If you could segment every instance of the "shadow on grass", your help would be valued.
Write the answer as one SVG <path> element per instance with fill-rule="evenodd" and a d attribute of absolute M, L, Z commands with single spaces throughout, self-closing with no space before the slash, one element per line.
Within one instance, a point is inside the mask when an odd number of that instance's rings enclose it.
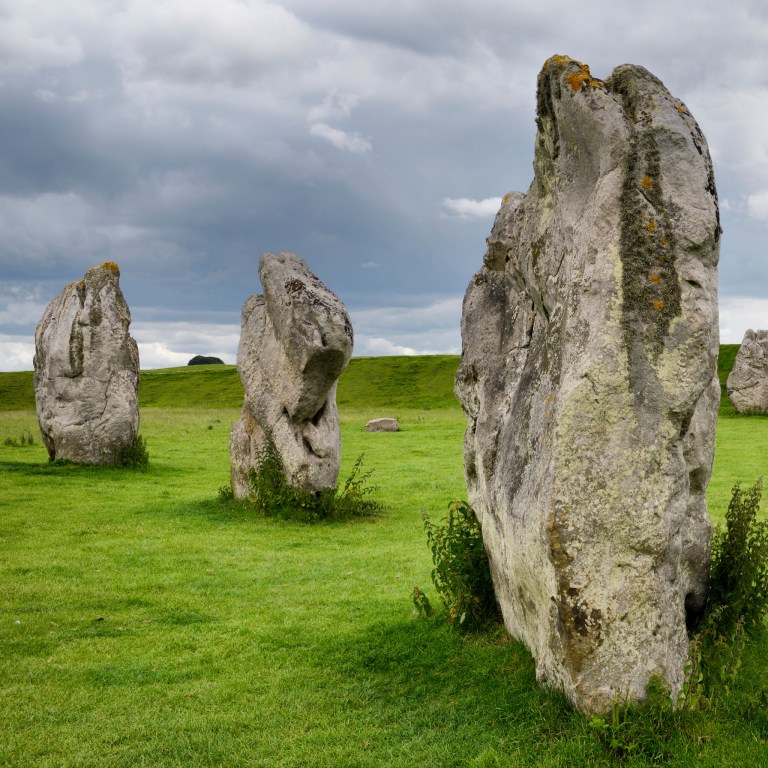
<path fill-rule="evenodd" d="M 313 522 L 286 519 L 276 516 L 267 516 L 261 513 L 257 509 L 245 502 L 230 500 L 223 500 L 216 496 L 211 497 L 190 503 L 184 503 L 183 508 L 188 514 L 206 518 L 212 522 L 219 523 L 234 523 L 239 524 L 248 522 L 271 525 L 287 528 L 315 528 L 322 529 L 331 526 L 364 525 L 373 523 L 386 517 L 386 512 L 363 516 L 324 519 Z"/>
<path fill-rule="evenodd" d="M 578 753 L 587 765 L 610 765 L 610 761 L 587 728 L 585 719 L 575 712 L 562 694 L 542 689 L 536 683 L 533 659 L 523 644 L 509 640 L 502 626 L 483 633 L 462 635 L 439 620 L 413 619 L 376 624 L 350 638 L 347 644 L 330 643 L 317 646 L 318 661 L 342 680 L 340 693 L 345 708 L 362 718 L 383 719 L 382 727 L 400 744 L 435 741 L 434 748 L 445 748 L 446 741 L 455 742 L 458 752 L 481 754 L 484 749 L 531 759 L 556 751 L 563 758 Z"/>
<path fill-rule="evenodd" d="M 337 641 L 316 647 L 317 662 L 332 670 L 343 680 L 344 704 L 357 716 L 384 717 L 388 728 L 401 730 L 396 739 L 403 744 L 419 735 L 427 739 L 455 739 L 459 749 L 463 733 L 480 748 L 525 761 L 553 760 L 552 765 L 614 766 L 618 757 L 589 725 L 589 720 L 575 711 L 561 692 L 542 688 L 536 684 L 533 659 L 523 644 L 509 640 L 501 627 L 484 633 L 461 635 L 437 619 L 377 623 L 340 645 Z M 721 754 L 722 742 L 734 737 L 751 745 L 745 753 L 760 752 L 767 738 L 766 675 L 764 661 L 768 640 L 766 632 L 746 649 L 743 671 L 726 704 L 714 711 L 702 710 L 668 716 L 674 726 L 657 726 L 655 717 L 641 712 L 625 726 L 637 730 L 631 749 L 638 749 L 629 763 L 639 766 L 700 756 Z"/>
<path fill-rule="evenodd" d="M 173 476 L 178 475 L 178 468 L 168 465 L 151 463 L 147 469 L 138 469 L 127 467 L 86 465 L 82 464 L 49 462 L 35 463 L 5 460 L 0 462 L 0 473 L 6 473 L 24 477 L 85 477 L 98 475 L 99 479 L 112 479 L 116 480 L 133 477 L 140 479 L 152 476 Z"/>

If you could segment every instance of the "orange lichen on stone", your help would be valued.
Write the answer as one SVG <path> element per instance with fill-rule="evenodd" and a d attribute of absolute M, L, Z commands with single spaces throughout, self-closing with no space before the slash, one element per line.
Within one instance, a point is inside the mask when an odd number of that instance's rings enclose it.
<path fill-rule="evenodd" d="M 502 205 L 507 203 L 510 198 L 510 194 L 505 194 L 503 198 L 502 199 Z"/>
<path fill-rule="evenodd" d="M 655 232 L 657 227 L 654 219 L 650 219 L 646 226 L 646 229 L 650 232 Z"/>
<path fill-rule="evenodd" d="M 579 71 L 571 73 L 566 79 L 574 92 L 580 92 L 584 86 L 596 88 L 605 86 L 604 82 L 598 79 L 592 77 L 587 65 L 580 64 Z"/>
<path fill-rule="evenodd" d="M 119 268 L 118 264 L 112 261 L 106 261 L 100 264 L 101 268 L 102 267 L 119 273 Z"/>
<path fill-rule="evenodd" d="M 570 57 L 565 55 L 553 55 L 545 62 L 544 67 L 545 68 L 554 64 L 562 66 L 566 66 L 571 63 L 575 63 L 581 65 L 581 63 L 574 60 Z"/>
<path fill-rule="evenodd" d="M 677 109 L 677 111 L 681 114 L 686 114 L 687 112 L 687 110 L 685 106 L 684 105 L 680 105 Z"/>
<path fill-rule="evenodd" d="M 646 190 L 651 188 L 652 186 L 652 180 L 649 176 L 645 176 L 642 180 L 641 182 L 641 186 Z"/>
<path fill-rule="evenodd" d="M 649 279 L 651 283 L 656 284 L 657 284 L 661 283 L 662 279 L 661 275 L 657 273 L 655 273 L 650 275 Z"/>
<path fill-rule="evenodd" d="M 669 242 L 668 238 L 665 237 L 660 240 L 662 246 L 668 246 Z"/>
<path fill-rule="evenodd" d="M 574 92 L 579 92 L 586 86 L 597 88 L 605 88 L 605 83 L 599 79 L 593 78 L 587 65 L 568 56 L 560 55 L 554 55 L 545 62 L 543 69 L 551 67 L 557 67 L 563 69 L 574 66 L 578 68 L 578 71 L 571 72 L 566 79 Z"/>
<path fill-rule="evenodd" d="M 654 308 L 658 311 L 660 311 L 664 309 L 664 302 L 661 300 L 654 300 L 652 303 Z"/>

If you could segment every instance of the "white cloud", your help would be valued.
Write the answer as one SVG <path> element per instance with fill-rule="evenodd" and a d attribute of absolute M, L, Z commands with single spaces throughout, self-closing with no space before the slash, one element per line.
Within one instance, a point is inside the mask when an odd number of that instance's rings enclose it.
<path fill-rule="evenodd" d="M 486 198 L 482 200 L 476 200 L 468 198 L 453 198 L 447 197 L 442 200 L 442 205 L 451 214 L 463 219 L 474 219 L 495 216 L 501 206 L 502 198 L 498 197 Z"/>
<path fill-rule="evenodd" d="M 240 329 L 236 324 L 176 321 L 170 322 L 141 321 L 132 323 L 130 333 L 137 340 L 142 368 L 170 367 L 185 364 L 195 355 L 215 356 L 227 363 L 235 363 Z M 134 316 L 140 315 L 141 309 L 133 311 Z"/>
<path fill-rule="evenodd" d="M 360 264 L 363 269 L 375 269 L 379 267 L 380 266 L 378 262 L 374 261 L 367 261 Z"/>
<path fill-rule="evenodd" d="M 6 372 L 15 371 L 28 371 L 33 369 L 34 345 L 34 341 L 28 336 L 20 336 L 0 333 L 0 371 Z"/>
<path fill-rule="evenodd" d="M 741 343 L 746 330 L 768 329 L 768 298 L 750 297 L 720 297 L 719 304 L 720 343 Z"/>
<path fill-rule="evenodd" d="M 34 23 L 31 19 L 13 18 L 4 18 L 0 17 L 0 71 L 28 73 L 51 68 L 62 68 L 71 67 L 79 63 L 83 57 L 83 47 L 79 40 L 68 34 L 48 34 L 39 32 L 34 28 Z"/>
<path fill-rule="evenodd" d="M 311 126 L 310 131 L 311 135 L 320 137 L 327 140 L 336 147 L 340 149 L 349 151 L 355 154 L 364 154 L 370 151 L 372 148 L 370 141 L 357 133 L 353 133 L 334 128 L 324 123 L 316 123 Z"/>
<path fill-rule="evenodd" d="M 138 343 L 141 368 L 144 370 L 148 370 L 160 368 L 177 367 L 187 365 L 193 354 L 172 351 L 168 346 L 160 342 Z"/>
<path fill-rule="evenodd" d="M 356 344 L 355 354 L 358 356 L 398 356 L 402 355 L 409 356 L 425 355 L 446 353 L 446 350 L 440 350 L 418 349 L 411 347 L 399 345 L 385 338 L 373 337 L 362 337 Z"/>
<path fill-rule="evenodd" d="M 411 306 L 389 306 L 349 311 L 355 332 L 355 342 L 354 355 L 359 356 L 386 355 L 454 354 L 460 353 L 460 320 L 462 301 L 461 297 L 450 297 L 437 300 L 426 298 Z"/>
<path fill-rule="evenodd" d="M 768 189 L 767 189 L 748 195 L 746 199 L 746 204 L 747 212 L 754 218 L 763 222 L 768 223 Z"/>
<path fill-rule="evenodd" d="M 166 80 L 189 83 L 194 88 L 218 82 L 242 86 L 260 79 L 271 69 L 298 60 L 307 55 L 313 44 L 313 32 L 291 13 L 278 4 L 259 1 L 246 3 L 235 0 L 219 0 L 215 6 L 205 0 L 130 0 L 123 13 L 113 15 L 113 33 L 119 45 L 119 56 L 126 75 L 132 80 Z"/>
<path fill-rule="evenodd" d="M 334 89 L 324 98 L 322 104 L 314 107 L 309 111 L 309 119 L 313 122 L 325 122 L 329 120 L 346 118 L 350 116 L 353 108 L 360 102 L 360 96 L 356 94 L 340 92 Z"/>

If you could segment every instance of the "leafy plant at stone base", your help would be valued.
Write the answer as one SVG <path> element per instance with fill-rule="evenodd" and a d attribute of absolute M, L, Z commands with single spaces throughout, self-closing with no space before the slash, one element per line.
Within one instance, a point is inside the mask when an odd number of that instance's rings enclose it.
<path fill-rule="evenodd" d="M 628 692 L 614 701 L 609 713 L 603 716 L 597 715 L 591 717 L 587 725 L 589 732 L 596 736 L 610 756 L 619 762 L 640 756 L 654 763 L 665 762 L 671 755 L 668 743 L 674 733 L 687 727 L 686 721 L 691 715 L 690 710 L 675 709 L 667 685 L 661 677 L 652 676 L 646 688 L 647 700 L 639 705 L 631 703 Z"/>
<path fill-rule="evenodd" d="M 713 536 L 710 587 L 705 613 L 692 645 L 696 663 L 700 670 L 700 695 L 711 704 L 717 699 L 727 699 L 739 671 L 743 649 L 750 638 L 765 631 L 765 621 L 768 614 L 768 520 L 757 521 L 762 491 L 762 479 L 758 479 L 750 489 L 742 490 L 739 482 L 733 487 L 731 500 L 725 518 L 725 530 L 718 526 Z"/>
<path fill-rule="evenodd" d="M 718 527 L 713 537 L 712 552 L 712 563 L 709 600 L 710 610 L 720 609 L 716 626 L 722 632 L 731 632 L 739 621 L 743 621 L 746 631 L 750 633 L 763 630 L 765 617 L 768 613 L 768 520 L 757 521 L 762 491 L 762 479 L 758 479 L 752 487 L 743 492 L 737 482 L 732 491 L 732 497 L 726 516 L 726 526 L 724 531 Z"/>
<path fill-rule="evenodd" d="M 292 486 L 288 481 L 284 464 L 269 434 L 256 460 L 256 467 L 248 472 L 251 491 L 249 503 L 265 516 L 312 523 L 327 520 L 336 520 L 354 517 L 371 516 L 381 513 L 385 508 L 385 504 L 368 497 L 378 489 L 367 484 L 374 470 L 362 471 L 363 453 L 357 458 L 349 475 L 339 489 L 328 489 L 314 493 Z M 220 497 L 224 497 L 220 490 Z"/>
<path fill-rule="evenodd" d="M 713 536 L 710 590 L 704 616 L 691 640 L 683 685 L 675 700 L 662 678 L 652 677 L 647 688 L 647 699 L 642 705 L 630 705 L 626 698 L 615 702 L 608 717 L 591 717 L 588 727 L 600 740 L 611 755 L 619 759 L 641 754 L 654 759 L 664 759 L 667 755 L 666 744 L 673 732 L 689 728 L 695 713 L 702 711 L 725 710 L 749 717 L 768 706 L 768 692 L 763 689 L 748 696 L 741 692 L 738 701 L 734 700 L 733 692 L 738 680 L 745 648 L 749 640 L 765 630 L 765 620 L 768 613 L 768 521 L 757 521 L 763 481 L 759 480 L 744 492 L 738 483 L 734 486 L 726 517 L 725 529 L 718 527 Z"/>
<path fill-rule="evenodd" d="M 477 630 L 500 621 L 501 615 L 494 591 L 487 556 L 483 544 L 481 527 L 473 510 L 467 502 L 456 500 L 450 503 L 448 515 L 440 524 L 434 524 L 424 515 L 424 526 L 433 561 L 432 580 L 440 598 L 447 610 L 449 623 L 462 630 Z M 414 605 L 419 609 L 418 595 L 414 592 Z"/>
<path fill-rule="evenodd" d="M 116 455 L 117 459 L 115 463 L 116 466 L 142 470 L 148 468 L 149 464 L 149 454 L 147 448 L 146 441 L 141 435 L 137 435 L 132 444 L 118 450 Z"/>

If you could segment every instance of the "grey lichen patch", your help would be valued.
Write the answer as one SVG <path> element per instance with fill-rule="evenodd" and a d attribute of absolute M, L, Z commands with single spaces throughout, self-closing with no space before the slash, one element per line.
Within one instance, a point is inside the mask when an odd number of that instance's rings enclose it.
<path fill-rule="evenodd" d="M 641 78 L 638 68 L 618 68 L 610 83 L 612 90 L 621 97 L 630 134 L 630 140 L 620 202 L 620 256 L 622 264 L 622 325 L 624 346 L 631 355 L 636 346 L 635 341 L 641 341 L 649 359 L 655 363 L 661 353 L 673 319 L 681 314 L 681 292 L 676 265 L 677 246 L 675 229 L 664 201 L 660 158 L 651 117 L 654 106 L 643 77 L 651 78 L 658 85 L 658 80 L 648 73 Z"/>

